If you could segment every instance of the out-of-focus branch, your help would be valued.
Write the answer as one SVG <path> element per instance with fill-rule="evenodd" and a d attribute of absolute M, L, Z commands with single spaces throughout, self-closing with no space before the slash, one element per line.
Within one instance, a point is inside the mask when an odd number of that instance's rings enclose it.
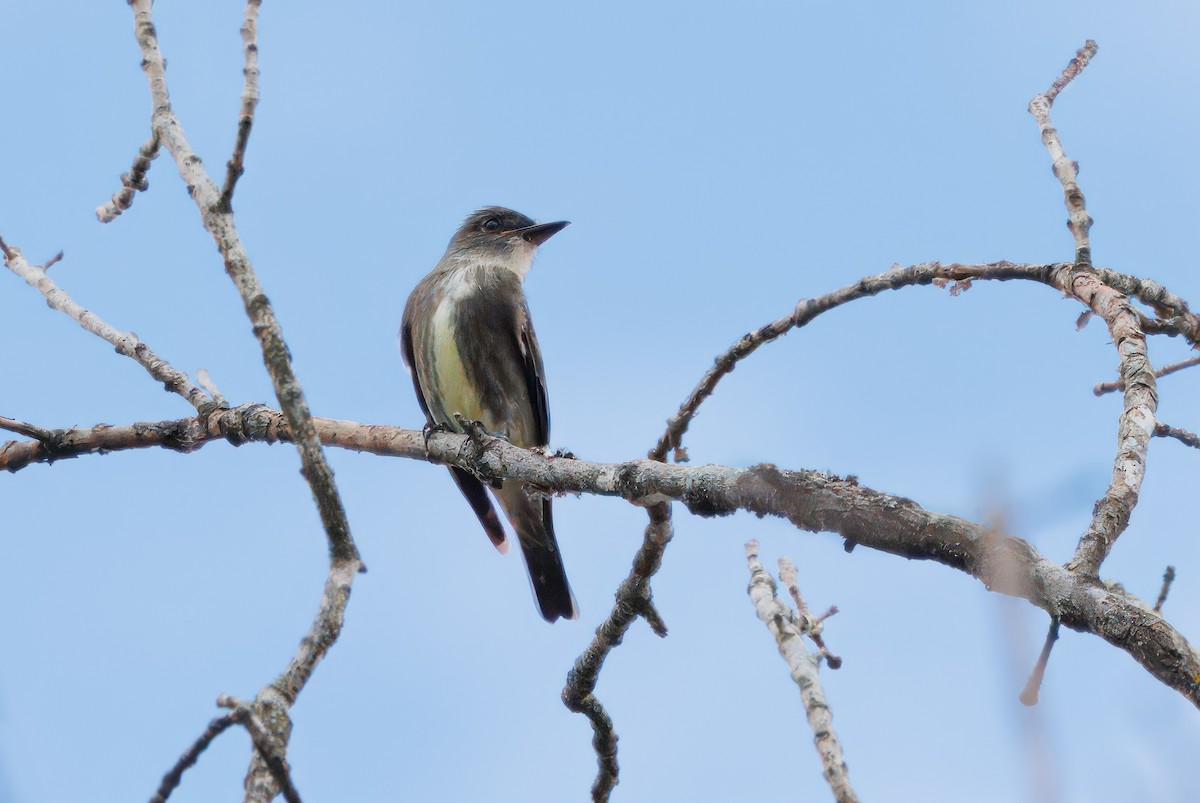
<path fill-rule="evenodd" d="M 1037 121 L 1043 143 L 1051 155 L 1054 173 L 1063 185 L 1065 202 L 1069 212 L 1068 225 L 1075 239 L 1075 257 L 1077 265 L 1087 268 L 1091 267 L 1091 254 L 1088 234 L 1092 221 L 1086 210 L 1084 196 L 1077 182 L 1078 164 L 1067 158 L 1056 130 L 1050 120 L 1049 113 L 1056 96 L 1085 68 L 1097 51 L 1097 43 L 1092 40 L 1088 40 L 1046 92 L 1036 95 L 1030 102 L 1028 109 Z"/>
<path fill-rule="evenodd" d="M 805 650 L 802 637 L 811 628 L 811 619 L 802 612 L 793 613 L 778 596 L 776 584 L 758 559 L 758 542 L 752 539 L 744 546 L 751 576 L 748 587 L 748 593 L 758 615 L 774 637 L 779 651 L 799 689 L 809 725 L 814 735 L 814 742 L 823 767 L 823 773 L 838 803 L 855 803 L 858 799 L 850 783 L 839 740 L 833 727 L 832 715 L 819 678 L 820 654 L 814 655 Z M 802 600 L 797 586 L 794 596 Z"/>
<path fill-rule="evenodd" d="M 244 52 L 244 86 L 234 150 L 227 164 L 227 172 L 222 190 L 220 203 L 227 210 L 231 209 L 231 202 L 236 182 L 244 172 L 244 158 L 259 97 L 258 76 L 257 19 L 262 0 L 247 0 L 241 32 Z"/>
<path fill-rule="evenodd" d="M 69 316 L 85 329 L 113 345 L 117 352 L 135 360 L 157 381 L 162 383 L 166 390 L 180 395 L 200 413 L 214 406 L 212 399 L 200 388 L 191 382 L 187 374 L 177 370 L 154 352 L 132 332 L 123 332 L 113 327 L 96 315 L 73 301 L 48 275 L 43 267 L 29 264 L 17 248 L 5 245 L 3 249 L 6 266 L 43 295 L 48 306 Z"/>
<path fill-rule="evenodd" d="M 1058 640 L 1060 625 L 1058 619 L 1052 617 L 1044 645 L 1037 661 L 1024 688 L 1019 696 L 1020 701 L 1027 706 L 1036 705 L 1050 655 L 1054 644 Z"/>
<path fill-rule="evenodd" d="M 1194 357 L 1167 365 L 1155 371 L 1155 377 L 1160 378 L 1192 366 L 1200 365 L 1200 357 Z M 1124 381 L 1118 380 L 1117 381 L 1100 383 L 1096 384 L 1093 389 L 1094 395 L 1101 396 L 1115 391 L 1124 390 Z"/>
<path fill-rule="evenodd" d="M 1163 582 L 1157 599 L 1153 609 L 1156 613 L 1160 613 L 1169 593 L 1170 588 L 1175 579 L 1175 568 L 1172 566 L 1167 566 L 1163 576 Z"/>
<path fill-rule="evenodd" d="M 159 153 L 159 140 L 156 132 L 152 132 L 150 139 L 140 147 L 129 172 L 121 175 L 121 187 L 112 197 L 110 201 L 97 208 L 96 213 L 98 220 L 103 223 L 111 222 L 132 205 L 136 192 L 148 190 L 149 186 L 146 176 L 152 162 Z"/>

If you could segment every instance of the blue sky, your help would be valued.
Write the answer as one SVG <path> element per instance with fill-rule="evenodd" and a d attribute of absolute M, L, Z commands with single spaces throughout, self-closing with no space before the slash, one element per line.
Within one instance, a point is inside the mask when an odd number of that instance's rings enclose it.
<path fill-rule="evenodd" d="M 317 415 L 417 427 L 422 420 L 394 340 L 404 300 L 467 212 L 488 203 L 574 224 L 545 246 L 526 283 L 549 374 L 553 445 L 612 462 L 642 456 L 713 357 L 745 332 L 857 277 L 921 260 L 1058 262 L 1073 253 L 1060 189 L 1026 106 L 1090 36 L 1101 52 L 1052 111 L 1069 156 L 1080 161 L 1096 264 L 1151 277 L 1200 304 L 1190 235 L 1197 217 L 1196 5 L 1189 3 L 863 3 L 357 4 L 265 3 L 260 23 L 261 103 L 235 205 L 244 241 L 277 311 Z M 790 554 L 813 607 L 840 606 L 826 636 L 846 666 L 823 674 L 854 782 L 864 800 L 1033 800 L 1031 739 L 1060 801 L 1194 800 L 1200 716 L 1184 699 L 1095 637 L 1063 632 L 1035 710 L 1015 699 L 1044 638 L 1045 615 L 944 567 L 841 547 L 840 539 L 742 515 L 716 521 L 681 516 L 654 593 L 672 634 L 660 641 L 639 623 L 610 659 L 597 688 L 620 733 L 621 802 L 827 795 L 795 689 L 747 598 L 743 541 L 758 537 L 766 563 Z M 67 461 L 0 478 L 7 571 L 0 602 L 8 612 L 0 677 L 0 802 L 143 799 L 214 714 L 219 692 L 250 697 L 283 666 L 311 620 L 325 571 L 325 544 L 292 448 L 214 444 L 191 456 L 146 451 Z M 583 619 L 548 627 L 535 612 L 519 560 L 492 550 L 442 468 L 337 451 L 329 453 L 369 572 L 357 581 L 343 636 L 295 706 L 291 761 L 304 799 L 572 800 L 585 798 L 595 769 L 588 725 L 558 700 L 565 674 L 603 616 L 640 540 L 645 514 L 615 499 L 567 498 L 556 503 L 557 528 Z M 857 302 L 762 350 L 725 381 L 686 437 L 693 462 L 832 470 L 937 510 L 975 518 L 1001 505 L 1014 532 L 1065 561 L 1109 478 L 1120 399 L 1090 392 L 1114 374 L 1116 354 L 1098 321 L 1075 333 L 1080 306 L 1041 286 L 979 284 L 961 297 L 924 287 Z M 148 134 L 149 100 L 125 2 L 9 3 L 0 10 L 0 82 L 7 112 L 0 150 L 0 233 L 37 262 L 65 249 L 52 275 L 85 307 L 140 336 L 182 371 L 206 368 L 231 401 L 274 401 L 239 301 L 169 159 L 160 156 L 131 211 L 107 227 L 93 219 Z M 192 410 L 9 275 L 1 293 L 0 414 L 52 427 L 185 417 Z M 240 2 L 158 3 L 156 16 L 175 108 L 210 170 L 221 172 L 232 143 L 241 87 Z M 1180 571 L 1166 612 L 1185 635 L 1200 636 L 1195 455 L 1175 442 L 1154 441 L 1141 505 L 1102 573 L 1152 600 L 1168 562 Z M 234 799 L 240 792 L 248 739 L 230 733 L 205 754 L 172 801 Z M 1195 430 L 1200 373 L 1160 382 L 1161 420 Z M 1188 356 L 1181 342 L 1153 340 L 1150 357 L 1159 366 Z"/>

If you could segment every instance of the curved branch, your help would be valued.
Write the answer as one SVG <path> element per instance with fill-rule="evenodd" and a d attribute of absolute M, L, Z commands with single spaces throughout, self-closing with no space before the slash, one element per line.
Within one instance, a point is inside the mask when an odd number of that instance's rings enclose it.
<path fill-rule="evenodd" d="M 1193 366 L 1200 365 L 1200 357 L 1195 357 L 1169 364 L 1155 371 L 1156 379 L 1166 376 Z M 1099 396 L 1125 389 L 1124 382 L 1120 380 L 1110 382 L 1098 383 L 1093 388 L 1094 395 Z"/>
<path fill-rule="evenodd" d="M 169 99 L 165 75 L 166 63 L 159 47 L 151 10 L 153 0 L 132 0 L 135 36 L 142 54 L 142 67 L 147 76 L 152 103 L 151 129 L 173 158 L 199 213 L 204 227 L 214 239 L 227 272 L 237 288 L 256 337 L 277 398 L 300 457 L 304 477 L 310 486 L 328 541 L 330 568 L 325 590 L 315 622 L 286 670 L 255 698 L 255 711 L 285 752 L 292 725 L 287 711 L 315 665 L 340 633 L 353 575 L 364 568 L 331 470 L 325 458 L 305 395 L 296 375 L 282 330 L 238 233 L 230 201 L 242 163 L 257 100 L 257 15 L 261 0 L 247 0 L 243 28 L 245 85 L 238 133 L 224 191 L 213 182 L 186 137 Z M 255 754 L 246 781 L 246 800 L 266 802 L 274 799 L 281 785 L 260 752 Z"/>
<path fill-rule="evenodd" d="M 220 190 L 210 177 L 184 134 L 182 125 L 174 111 L 167 90 L 164 58 L 159 48 L 151 13 L 152 0 L 132 0 L 136 39 L 143 55 L 142 66 L 147 76 L 153 105 L 152 128 L 175 161 L 180 174 L 199 210 L 204 227 L 214 238 L 227 272 L 239 291 L 256 336 L 279 403 L 297 437 L 295 442 L 299 450 L 305 476 L 311 486 L 329 541 L 331 554 L 334 560 L 359 561 L 359 555 L 351 537 L 348 521 L 333 478 L 311 424 L 311 412 L 294 371 L 281 328 L 242 242 L 232 214 L 221 202 Z"/>
<path fill-rule="evenodd" d="M 711 395 L 722 378 L 733 371 L 737 364 L 763 345 L 772 342 L 793 329 L 802 327 L 820 315 L 855 300 L 906 287 L 957 282 L 960 289 L 976 279 L 1005 281 L 1016 279 L 1030 280 L 1055 287 L 1071 295 L 1067 282 L 1056 279 L 1073 263 L 1041 264 L 1019 264 L 1001 261 L 986 264 L 970 264 L 928 262 L 904 267 L 897 265 L 885 272 L 868 276 L 825 295 L 799 301 L 789 314 L 743 336 L 718 358 L 667 423 L 667 428 L 649 455 L 650 459 L 665 460 L 669 451 L 676 451 L 676 462 L 684 462 L 686 458 L 681 454 L 683 437 L 702 403 Z"/>

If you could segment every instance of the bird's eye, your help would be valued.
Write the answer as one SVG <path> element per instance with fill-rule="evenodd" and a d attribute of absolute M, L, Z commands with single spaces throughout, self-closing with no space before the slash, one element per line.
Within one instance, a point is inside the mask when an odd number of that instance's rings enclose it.
<path fill-rule="evenodd" d="M 495 231 L 500 229 L 500 223 L 498 219 L 494 217 L 488 219 L 483 223 L 482 227 L 484 231 Z"/>

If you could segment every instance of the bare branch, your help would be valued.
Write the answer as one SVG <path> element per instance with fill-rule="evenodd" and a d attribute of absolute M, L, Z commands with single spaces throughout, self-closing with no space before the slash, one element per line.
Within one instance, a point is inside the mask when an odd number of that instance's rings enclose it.
<path fill-rule="evenodd" d="M 1090 270 L 1072 270 L 1069 274 L 1070 291 L 1104 319 L 1119 356 L 1119 372 L 1125 385 L 1122 412 L 1118 420 L 1117 445 L 1110 482 L 1105 494 L 1096 504 L 1091 521 L 1080 539 L 1069 567 L 1097 577 L 1100 566 L 1127 527 L 1133 509 L 1137 504 L 1146 467 L 1146 457 L 1157 408 L 1157 393 L 1154 370 L 1148 356 L 1145 334 L 1140 325 L 1140 317 L 1133 308 L 1128 296 L 1101 282 L 1095 272 Z"/>
<path fill-rule="evenodd" d="M 592 799 L 598 803 L 608 800 L 612 789 L 618 783 L 617 740 L 611 719 L 594 693 L 599 673 L 607 656 L 622 640 L 629 628 L 639 615 L 645 617 L 659 637 L 666 637 L 666 629 L 653 605 L 649 580 L 661 564 L 663 551 L 673 536 L 669 503 L 655 503 L 649 509 L 650 522 L 646 528 L 643 543 L 636 554 L 630 573 L 617 589 L 615 606 L 605 621 L 598 626 L 595 637 L 568 674 L 567 681 L 562 693 L 563 702 L 569 710 L 586 715 L 593 726 L 593 746 L 597 754 L 598 772 L 592 788 Z"/>
<path fill-rule="evenodd" d="M 1138 501 L 1157 404 L 1155 376 L 1146 348 L 1142 317 L 1133 307 L 1128 296 L 1105 284 L 1092 269 L 1092 258 L 1088 234 L 1092 221 L 1086 210 L 1085 198 L 1077 182 L 1078 164 L 1067 158 L 1057 131 L 1050 121 L 1050 109 L 1059 92 L 1083 70 L 1097 51 L 1096 41 L 1088 40 L 1049 90 L 1031 99 L 1028 110 L 1036 119 L 1043 142 L 1052 159 L 1054 174 L 1061 182 L 1069 215 L 1068 225 L 1075 239 L 1075 264 L 1069 276 L 1069 293 L 1083 301 L 1093 312 L 1104 318 L 1120 355 L 1120 376 L 1125 388 L 1123 411 L 1118 422 L 1118 446 L 1109 487 L 1094 509 L 1092 520 L 1080 539 L 1069 567 L 1095 577 L 1118 537 L 1125 531 L 1133 509 Z"/>
<path fill-rule="evenodd" d="M 1090 39 L 1085 42 L 1084 46 L 1077 51 L 1076 55 L 1050 87 L 1043 96 L 1048 104 L 1052 104 L 1060 92 L 1072 81 L 1078 76 L 1096 54 L 1098 49 L 1097 43 Z"/>
<path fill-rule="evenodd" d="M 213 182 L 186 137 L 170 101 L 165 74 L 165 61 L 159 47 L 151 10 L 153 0 L 129 0 L 134 12 L 134 28 L 152 101 L 151 127 L 173 158 L 197 208 L 204 226 L 214 239 L 228 273 L 240 293 L 291 436 L 299 452 L 304 475 L 312 491 L 329 544 L 330 569 L 322 602 L 312 627 L 285 672 L 255 697 L 255 712 L 277 742 L 285 748 L 290 734 L 288 707 L 310 677 L 312 669 L 339 635 L 353 574 L 364 569 L 331 470 L 326 461 L 302 387 L 295 374 L 283 332 L 241 240 L 229 202 L 238 175 L 257 99 L 257 46 L 255 40 L 259 1 L 248 0 L 243 27 L 246 84 L 237 140 L 224 193 Z M 279 783 L 266 758 L 252 761 L 246 785 L 246 800 L 267 803 L 275 796 Z"/>
<path fill-rule="evenodd" d="M 1069 213 L 1068 225 L 1075 239 L 1075 262 L 1082 267 L 1091 267 L 1091 255 L 1088 232 L 1093 220 L 1087 213 L 1083 194 L 1077 182 L 1078 164 L 1067 159 L 1057 132 L 1051 123 L 1049 115 L 1050 109 L 1059 92 L 1083 70 L 1097 51 L 1097 43 L 1088 39 L 1083 47 L 1046 92 L 1035 96 L 1029 104 L 1029 111 L 1036 119 L 1043 141 L 1052 158 L 1054 174 L 1063 185 L 1065 200 Z"/>
<path fill-rule="evenodd" d="M 711 395 L 723 377 L 733 371 L 737 364 L 763 345 L 774 341 L 794 328 L 802 327 L 823 313 L 855 300 L 906 286 L 933 284 L 948 281 L 964 282 L 974 278 L 991 278 L 995 279 L 1026 278 L 1051 284 L 1050 275 L 1060 266 L 1050 265 L 1015 265 L 1006 261 L 986 265 L 944 265 L 934 262 L 905 267 L 897 265 L 883 273 L 865 277 L 836 291 L 816 298 L 800 300 L 790 313 L 742 337 L 718 358 L 667 423 L 667 428 L 649 455 L 650 459 L 665 460 L 669 451 L 675 451 L 676 462 L 683 462 L 682 439 L 702 403 Z"/>
<path fill-rule="evenodd" d="M 147 191 L 149 187 L 146 176 L 152 161 L 159 153 L 159 140 L 157 132 L 152 132 L 150 139 L 141 146 L 129 172 L 121 175 L 121 189 L 114 193 L 110 201 L 96 209 L 97 218 L 102 223 L 111 222 L 132 205 L 136 191 Z"/>
<path fill-rule="evenodd" d="M 165 63 L 159 48 L 151 13 L 151 0 L 131 0 L 135 22 L 135 35 L 143 56 L 142 66 L 148 78 L 153 107 L 152 126 L 173 158 L 199 210 L 203 224 L 213 237 L 224 260 L 226 270 L 241 294 L 245 308 L 261 347 L 264 362 L 272 379 L 276 396 L 296 438 L 305 476 L 312 488 L 330 544 L 331 555 L 338 560 L 359 561 L 358 551 L 350 534 L 349 525 L 332 476 L 312 427 L 310 410 L 293 369 L 285 340 L 271 305 L 254 271 L 238 232 L 232 213 L 221 205 L 219 191 L 203 167 L 201 160 L 191 147 L 170 102 L 165 77 Z"/>
<path fill-rule="evenodd" d="M 1143 328 L 1147 333 L 1181 335 L 1193 346 L 1200 344 L 1200 315 L 1191 312 L 1186 301 L 1169 291 L 1158 282 L 1102 268 L 1094 268 L 1095 272 L 1105 284 L 1152 307 L 1160 318 L 1143 320 Z"/>
<path fill-rule="evenodd" d="M 250 736 L 256 751 L 255 760 L 261 760 L 266 770 L 274 780 L 280 794 L 290 803 L 301 803 L 300 797 L 291 778 L 285 755 L 287 751 L 270 733 L 255 713 L 256 704 L 242 701 L 227 695 L 221 695 L 217 701 L 217 705 L 231 709 L 231 717 L 237 722 L 245 727 Z M 252 771 L 246 778 L 248 787 L 255 775 Z M 275 796 L 275 791 L 271 790 L 271 798 Z"/>
<path fill-rule="evenodd" d="M 1043 648 L 1026 684 L 1019 697 L 1020 701 L 1027 706 L 1034 706 L 1038 701 L 1039 691 L 1053 646 L 1059 636 L 1060 623 L 1058 619 L 1052 617 L 1051 622 Z"/>
<path fill-rule="evenodd" d="M 1022 264 L 1000 261 L 986 264 L 971 264 L 928 262 L 904 267 L 897 265 L 882 273 L 868 276 L 828 294 L 799 301 L 790 313 L 742 337 L 721 355 L 667 422 L 667 428 L 649 455 L 651 459 L 665 460 L 668 453 L 675 450 L 677 463 L 686 460 L 680 454 L 682 439 L 700 406 L 714 391 L 721 379 L 761 346 L 774 341 L 794 328 L 803 327 L 820 315 L 855 300 L 876 295 L 885 291 L 924 285 L 951 286 L 960 288 L 975 280 L 1031 280 L 1056 288 L 1066 295 L 1075 295 L 1067 275 L 1074 263 Z"/>
<path fill-rule="evenodd" d="M 1200 365 L 1200 357 L 1194 357 L 1167 365 L 1155 371 L 1155 377 L 1160 378 L 1171 374 L 1189 367 Z M 1111 382 L 1099 383 L 1093 389 L 1094 395 L 1100 396 L 1126 388 L 1121 380 Z"/>
<path fill-rule="evenodd" d="M 220 203 L 225 210 L 231 210 L 231 202 L 236 182 L 244 172 L 244 158 L 259 96 L 258 80 L 259 76 L 257 37 L 257 19 L 262 0 L 247 0 L 241 32 L 243 43 L 245 65 L 243 69 L 244 84 L 237 132 L 233 154 L 227 164 L 227 172 L 222 190 Z"/>
<path fill-rule="evenodd" d="M 207 748 L 215 738 L 237 722 L 236 716 L 231 713 L 211 720 L 206 729 L 164 776 L 160 785 L 154 796 L 150 799 L 150 803 L 164 803 L 181 782 L 183 773 L 197 762 L 198 758 Z"/>
<path fill-rule="evenodd" d="M 1200 448 L 1200 436 L 1188 430 L 1167 425 L 1160 422 L 1155 425 L 1153 434 L 1157 437 L 1169 437 L 1174 438 L 1186 445 L 1195 448 Z"/>
<path fill-rule="evenodd" d="M 165 389 L 181 396 L 199 412 L 203 413 L 212 406 L 212 401 L 202 389 L 193 384 L 186 374 L 173 368 L 166 360 L 160 357 L 133 333 L 117 330 L 95 314 L 76 303 L 50 278 L 43 267 L 30 265 L 16 247 L 4 246 L 5 261 L 10 270 L 43 295 L 50 307 L 69 316 L 85 329 L 113 345 L 118 352 L 138 362 L 157 381 L 163 383 Z"/>
<path fill-rule="evenodd" d="M 838 803 L 855 803 L 858 799 L 850 784 L 848 771 L 832 721 L 832 715 L 819 678 L 819 655 L 810 654 L 803 646 L 802 635 L 811 625 L 797 587 L 793 597 L 801 599 L 804 610 L 794 614 L 778 597 L 776 584 L 758 560 L 758 542 L 752 539 L 744 546 L 751 576 L 748 592 L 757 613 L 774 637 L 779 651 L 799 689 L 809 725 L 814 734 L 814 742 L 823 767 L 823 773 Z"/>
<path fill-rule="evenodd" d="M 778 561 L 780 579 L 787 588 L 796 607 L 795 617 L 798 629 L 813 641 L 819 651 L 818 657 L 825 657 L 830 668 L 836 670 L 842 666 L 842 659 L 829 651 L 823 639 L 822 626 L 824 619 L 836 613 L 836 606 L 832 606 L 819 617 L 813 617 L 799 589 L 797 568 L 790 558 L 783 556 Z"/>
<path fill-rule="evenodd" d="M 1200 654 L 1165 620 L 1131 596 L 1045 558 L 1029 542 L 956 517 L 925 510 L 913 501 L 865 488 L 856 481 L 813 471 L 788 471 L 766 464 L 746 468 L 677 466 L 646 460 L 607 464 L 550 456 L 490 438 L 478 443 L 466 436 L 340 421 L 317 418 L 318 430 L 325 444 L 353 450 L 459 466 L 486 480 L 515 480 L 550 493 L 586 493 L 623 498 L 640 505 L 680 501 L 695 515 L 722 516 L 740 510 L 783 518 L 804 531 L 838 533 L 849 543 L 912 559 L 931 560 L 977 577 L 990 590 L 1025 599 L 1059 618 L 1068 628 L 1096 634 L 1129 654 L 1150 673 L 1200 707 Z M 284 415 L 259 405 L 248 405 L 230 410 L 216 410 L 208 418 L 65 431 L 59 440 L 65 456 L 120 448 L 127 439 L 139 446 L 168 445 L 172 448 L 194 448 L 206 441 L 224 438 L 233 442 L 290 440 Z M 612 616 L 598 629 L 593 645 L 601 647 L 576 667 L 589 678 L 568 677 L 568 688 L 594 689 L 594 674 L 633 618 L 646 593 L 632 573 L 618 592 L 618 616 Z M 34 440 L 0 445 L 0 469 L 13 470 L 45 458 L 42 445 Z M 651 547 L 639 550 L 638 561 L 661 562 L 661 546 L 671 534 L 647 531 Z"/>
<path fill-rule="evenodd" d="M 0 429 L 11 431 L 37 440 L 45 443 L 53 440 L 55 436 L 55 431 L 45 429 L 28 423 L 5 417 L 0 416 Z"/>

